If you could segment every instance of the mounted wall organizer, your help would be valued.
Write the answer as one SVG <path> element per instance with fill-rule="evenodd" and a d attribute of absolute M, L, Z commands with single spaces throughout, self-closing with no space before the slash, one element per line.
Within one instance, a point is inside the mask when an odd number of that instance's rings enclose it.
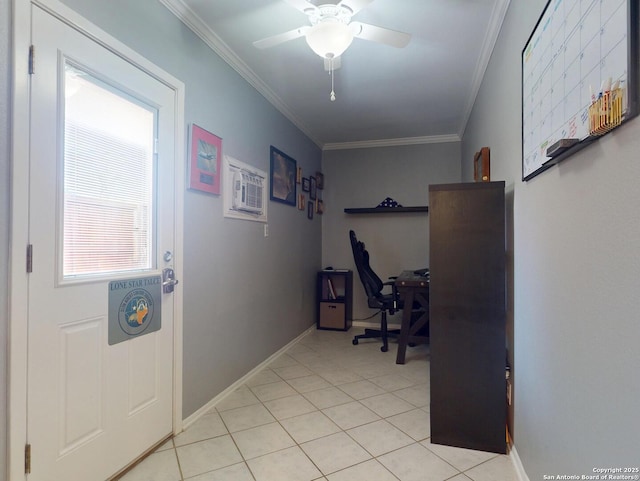
<path fill-rule="evenodd" d="M 626 103 L 624 99 L 625 92 L 624 88 L 618 87 L 604 93 L 600 98 L 593 102 L 589 108 L 589 131 L 590 135 L 595 136 L 603 135 L 621 124 L 623 119 L 623 107 Z"/>

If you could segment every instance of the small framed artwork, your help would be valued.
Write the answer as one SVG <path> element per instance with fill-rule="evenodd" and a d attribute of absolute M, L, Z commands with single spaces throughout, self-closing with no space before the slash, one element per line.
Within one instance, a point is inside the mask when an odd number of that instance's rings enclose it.
<path fill-rule="evenodd" d="M 221 163 L 222 147 L 222 139 L 192 123 L 191 134 L 189 172 L 188 178 L 189 180 L 189 189 L 197 190 L 217 195 L 220 194 Z"/>
<path fill-rule="evenodd" d="M 307 215 L 308 219 L 313 219 L 314 213 L 314 207 L 315 203 L 311 201 L 310 201 L 308 202 L 307 203 Z"/>
<path fill-rule="evenodd" d="M 302 167 L 298 166 L 297 169 L 296 182 L 297 184 L 301 184 L 302 178 Z"/>
<path fill-rule="evenodd" d="M 324 204 L 322 199 L 316 199 L 316 205 L 315 212 L 318 214 L 322 215 L 324 212 Z"/>
<path fill-rule="evenodd" d="M 305 177 L 306 178 L 302 178 L 302 190 L 305 192 L 309 192 L 310 190 L 310 179 Z"/>
<path fill-rule="evenodd" d="M 300 210 L 304 210 L 305 208 L 305 201 L 306 203 L 305 195 L 303 194 L 299 194 L 298 197 L 298 209 Z"/>
<path fill-rule="evenodd" d="M 316 176 L 315 174 L 317 185 L 317 189 L 321 190 L 324 189 L 324 175 L 320 172 L 316 172 Z"/>
<path fill-rule="evenodd" d="M 488 147 L 483 147 L 480 151 L 475 153 L 474 158 L 474 180 L 477 182 L 490 182 L 490 151 Z"/>
<path fill-rule="evenodd" d="M 270 158 L 270 172 L 271 176 L 270 189 L 270 199 L 279 202 L 294 206 L 296 206 L 297 197 L 296 194 L 296 186 L 297 164 L 295 160 L 271 145 Z"/>
<path fill-rule="evenodd" d="M 311 176 L 310 175 L 309 182 L 310 180 L 309 194 L 309 198 L 312 200 L 316 200 L 317 196 L 317 182 L 315 177 Z"/>

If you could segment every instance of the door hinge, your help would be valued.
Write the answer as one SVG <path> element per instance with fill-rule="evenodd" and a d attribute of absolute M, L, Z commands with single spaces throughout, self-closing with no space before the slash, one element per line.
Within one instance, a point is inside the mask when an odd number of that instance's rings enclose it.
<path fill-rule="evenodd" d="M 31 472 L 31 446 L 30 444 L 26 444 L 25 449 L 25 474 L 30 474 Z"/>
<path fill-rule="evenodd" d="M 33 248 L 32 244 L 28 244 L 27 246 L 26 257 L 26 272 L 28 273 L 32 273 L 33 263 Z"/>
<path fill-rule="evenodd" d="M 28 66 L 29 74 L 34 74 L 35 68 L 35 49 L 33 45 L 30 45 L 29 50 L 29 59 Z"/>

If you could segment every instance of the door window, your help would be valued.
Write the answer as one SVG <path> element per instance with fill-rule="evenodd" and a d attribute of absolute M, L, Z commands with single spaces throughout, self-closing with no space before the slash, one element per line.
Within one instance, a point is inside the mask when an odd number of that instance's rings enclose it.
<path fill-rule="evenodd" d="M 155 176 L 154 145 L 156 135 L 157 111 L 66 59 L 64 73 L 63 193 L 62 232 L 62 278 L 66 280 L 90 276 L 103 276 L 132 271 L 154 269 L 155 238 L 154 183 Z"/>

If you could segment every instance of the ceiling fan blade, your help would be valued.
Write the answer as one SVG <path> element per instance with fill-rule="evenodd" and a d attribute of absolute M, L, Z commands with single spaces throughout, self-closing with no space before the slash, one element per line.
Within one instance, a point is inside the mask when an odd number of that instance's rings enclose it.
<path fill-rule="evenodd" d="M 253 42 L 254 46 L 260 49 L 264 49 L 269 48 L 294 39 L 304 36 L 307 31 L 310 27 L 308 26 L 304 26 L 299 28 L 286 32 L 272 36 Z"/>
<path fill-rule="evenodd" d="M 340 68 L 341 64 L 341 56 L 339 56 L 332 59 L 333 61 L 333 70 L 336 70 Z M 324 70 L 327 71 L 331 71 L 331 60 L 326 58 L 324 58 Z"/>
<path fill-rule="evenodd" d="M 352 11 L 354 15 L 361 10 L 370 4 L 374 0 L 343 0 L 337 5 L 343 5 L 347 7 Z"/>
<path fill-rule="evenodd" d="M 287 3 L 294 8 L 308 15 L 310 13 L 316 10 L 318 7 L 306 0 L 283 0 Z"/>
<path fill-rule="evenodd" d="M 398 48 L 405 47 L 409 42 L 411 38 L 410 34 L 376 26 L 359 22 L 351 22 L 349 25 L 352 29 L 354 37 L 385 44 Z"/>

